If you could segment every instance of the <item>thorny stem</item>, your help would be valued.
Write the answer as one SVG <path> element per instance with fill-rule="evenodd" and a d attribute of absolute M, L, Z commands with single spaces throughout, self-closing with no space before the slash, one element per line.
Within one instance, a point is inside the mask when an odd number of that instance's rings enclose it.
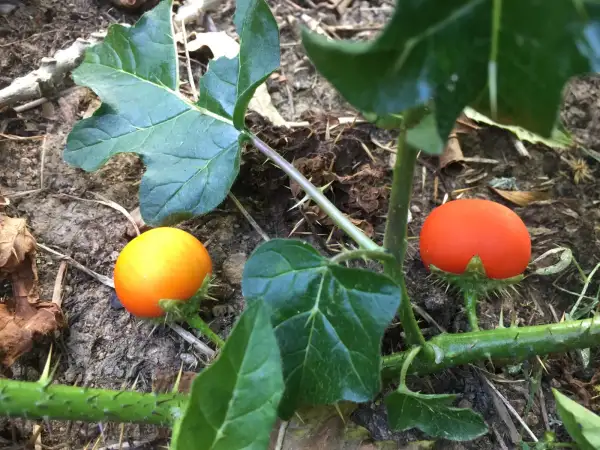
<path fill-rule="evenodd" d="M 600 315 L 590 319 L 535 326 L 501 328 L 456 334 L 441 334 L 428 341 L 427 345 L 435 349 L 436 359 L 433 360 L 430 353 L 422 352 L 416 356 L 409 369 L 409 373 L 425 374 L 439 371 L 452 367 L 489 360 L 505 360 L 512 362 L 522 361 L 537 355 L 546 355 L 552 353 L 558 353 L 597 346 L 600 339 Z M 383 358 L 382 368 L 384 377 L 391 378 L 397 376 L 407 358 L 408 352 L 401 352 Z"/>
<path fill-rule="evenodd" d="M 363 248 L 369 250 L 380 250 L 379 246 L 369 238 L 344 215 L 321 191 L 308 180 L 290 163 L 258 137 L 246 131 L 247 136 L 258 150 L 270 159 L 301 187 L 304 191 L 338 227 L 348 234 L 351 238 Z"/>
<path fill-rule="evenodd" d="M 169 425 L 182 414 L 188 397 L 181 394 L 167 394 L 143 393 L 132 391 L 117 391 L 52 384 L 46 386 L 42 383 L 0 379 L 0 416 L 26 417 L 30 419 L 83 420 L 91 422 L 109 421 Z"/>
<path fill-rule="evenodd" d="M 432 359 L 431 353 L 416 347 L 408 351 L 384 357 L 382 367 L 383 377 L 389 379 L 400 374 L 402 382 L 409 373 L 426 374 L 457 366 L 491 359 L 495 360 L 504 359 L 514 362 L 527 359 L 536 355 L 564 352 L 594 346 L 600 340 L 600 316 L 590 319 L 537 326 L 504 328 L 468 333 L 438 335 L 426 344 L 435 348 L 436 359 Z M 183 414 L 183 408 L 190 397 L 180 394 L 164 394 L 117 391 L 0 379 L 0 415 L 5 415 L 35 419 L 82 420 L 91 422 L 106 421 L 145 423 L 164 425 L 171 423 Z"/>
<path fill-rule="evenodd" d="M 424 345 L 425 341 L 415 317 L 406 288 L 403 271 L 403 265 L 407 243 L 406 239 L 407 233 L 408 213 L 412 191 L 413 175 L 418 151 L 406 145 L 407 123 L 411 122 L 410 113 L 406 113 L 398 138 L 396 158 L 394 168 L 384 241 L 384 248 L 395 257 L 395 261 L 385 263 L 385 272 L 400 284 L 402 295 L 399 310 L 399 314 L 408 345 Z"/>
<path fill-rule="evenodd" d="M 468 289 L 464 291 L 465 307 L 468 320 L 470 326 L 472 331 L 479 331 L 477 311 L 478 294 L 476 290 L 472 289 Z"/>
<path fill-rule="evenodd" d="M 221 348 L 225 345 L 225 341 L 212 331 L 209 326 L 202 318 L 197 315 L 194 315 L 189 317 L 185 317 L 185 319 L 190 326 L 196 329 L 201 332 L 201 334 L 207 337 L 215 344 L 217 348 Z"/>
<path fill-rule="evenodd" d="M 422 347 L 413 347 L 408 353 L 404 361 L 401 369 L 400 378 L 400 388 L 406 388 L 406 377 L 409 368 L 417 354 L 421 351 Z"/>

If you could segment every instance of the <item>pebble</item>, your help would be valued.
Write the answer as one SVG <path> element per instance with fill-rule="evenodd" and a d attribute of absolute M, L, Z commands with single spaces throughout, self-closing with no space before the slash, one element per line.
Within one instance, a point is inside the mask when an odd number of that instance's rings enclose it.
<path fill-rule="evenodd" d="M 124 307 L 119 300 L 116 294 L 116 293 L 113 292 L 110 297 L 110 306 L 114 309 L 119 310 L 124 309 Z"/>
<path fill-rule="evenodd" d="M 180 353 L 180 358 L 183 363 L 190 366 L 196 366 L 198 362 L 196 358 L 191 354 L 187 353 L 182 353 L 181 355 Z"/>
<path fill-rule="evenodd" d="M 225 277 L 231 284 L 236 285 L 241 284 L 243 275 L 244 266 L 247 260 L 247 255 L 244 253 L 234 253 L 229 255 L 223 263 L 222 268 L 223 273 Z"/>

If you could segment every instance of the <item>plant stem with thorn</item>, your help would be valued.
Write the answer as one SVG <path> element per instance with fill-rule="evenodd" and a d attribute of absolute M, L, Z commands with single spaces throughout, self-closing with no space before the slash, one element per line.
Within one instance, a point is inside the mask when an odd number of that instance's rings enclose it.
<path fill-rule="evenodd" d="M 133 391 L 117 391 L 50 384 L 0 379 L 0 414 L 4 416 L 25 417 L 31 420 L 50 418 L 58 420 L 81 420 L 91 422 L 100 422 L 107 421 L 169 425 L 183 413 L 183 409 L 187 401 L 187 397 L 181 394 L 169 394 L 141 393 Z"/>
<path fill-rule="evenodd" d="M 403 271 L 407 242 L 407 230 L 409 207 L 412 190 L 413 175 L 418 151 L 406 145 L 407 125 L 411 120 L 409 112 L 404 118 L 398 138 L 396 158 L 394 168 L 384 241 L 384 248 L 390 252 L 396 259 L 392 262 L 386 262 L 384 266 L 386 273 L 399 283 L 401 290 L 401 300 L 399 310 L 400 321 L 405 331 L 407 345 L 424 345 L 425 341 L 417 322 L 407 292 Z"/>
<path fill-rule="evenodd" d="M 440 334 L 427 342 L 427 346 L 435 349 L 435 360 L 426 352 L 422 352 L 417 355 L 409 369 L 410 373 L 426 374 L 457 366 L 491 360 L 505 360 L 513 363 L 539 355 L 564 352 L 596 346 L 600 338 L 600 316 L 588 319 L 536 326 L 501 328 L 456 334 Z M 395 377 L 400 372 L 407 357 L 407 351 L 383 357 L 383 377 Z"/>

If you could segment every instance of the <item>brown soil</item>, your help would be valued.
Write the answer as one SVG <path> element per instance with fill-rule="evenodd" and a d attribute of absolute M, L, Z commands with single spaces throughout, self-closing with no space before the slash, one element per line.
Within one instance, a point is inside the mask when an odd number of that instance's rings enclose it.
<path fill-rule="evenodd" d="M 391 11 L 390 1 L 355 2 L 341 15 L 319 3 L 315 9 L 308 1 L 270 1 L 280 25 L 283 45 L 281 71 L 267 83 L 275 105 L 288 121 L 310 120 L 311 128 L 275 129 L 253 115 L 250 124 L 263 138 L 321 186 L 333 182 L 327 194 L 369 234 L 381 242 L 389 188 L 392 135 L 367 125 L 337 125 L 337 117 L 354 117 L 354 113 L 308 63 L 298 39 L 302 13 L 320 21 L 329 32 L 340 37 L 366 38 L 374 34 Z M 93 99 L 87 90 L 79 90 L 41 107 L 19 114 L 4 112 L 0 118 L 0 132 L 30 140 L 0 137 L 0 193 L 12 201 L 5 214 L 26 219 L 37 241 L 70 256 L 93 271 L 109 276 L 118 253 L 129 239 L 127 219 L 114 209 L 89 201 L 95 192 L 131 210 L 137 206 L 138 183 L 143 168 L 135 156 L 121 155 L 97 172 L 90 175 L 66 165 L 61 158 L 66 135 Z M 463 196 L 491 198 L 514 208 L 532 230 L 534 258 L 559 245 L 570 248 L 582 269 L 589 273 L 600 260 L 600 163 L 579 149 L 560 152 L 538 145 L 526 145 L 532 159 L 519 157 L 509 135 L 501 130 L 486 128 L 460 136 L 464 156 L 493 158 L 498 164 L 467 163 L 439 172 L 436 159 L 422 156 L 415 176 L 410 235 L 417 238 L 421 223 L 432 208 L 466 188 Z M 55 380 L 62 383 L 115 388 L 126 386 L 145 391 L 179 370 L 198 371 L 206 361 L 168 328 L 139 321 L 111 305 L 112 290 L 74 268 L 70 268 L 63 287 L 63 306 L 69 327 L 55 342 L 55 357 L 61 356 Z M 0 21 L 0 88 L 37 67 L 41 58 L 114 22 L 133 22 L 139 15 L 118 10 L 106 1 L 82 0 L 68 3 L 49 0 L 33 0 Z M 247 149 L 233 192 L 269 237 L 294 237 L 309 240 L 325 253 L 334 254 L 348 240 L 313 207 L 290 209 L 303 196 L 285 175 L 252 149 Z M 592 350 L 591 365 L 584 369 L 575 355 L 564 355 L 545 360 L 546 372 L 535 359 L 516 367 L 497 368 L 492 380 L 539 438 L 547 427 L 567 439 L 555 411 L 550 386 L 575 394 L 591 408 L 599 410 L 590 381 L 600 365 L 597 350 Z M 226 335 L 243 305 L 239 282 L 242 263 L 262 239 L 229 199 L 214 212 L 181 225 L 206 243 L 213 260 L 219 287 L 213 292 L 219 303 L 206 304 L 202 313 L 218 333 Z M 523 325 L 558 321 L 573 304 L 583 286 L 576 269 L 572 266 L 557 276 L 528 276 L 514 297 L 481 302 L 482 328 L 498 327 L 502 311 L 506 327 L 514 320 Z M 512 449 L 520 425 L 511 433 L 506 424 L 511 418 L 475 369 L 459 368 L 412 383 L 427 392 L 453 392 L 461 395 L 461 406 L 471 406 L 484 415 L 493 432 L 471 443 L 441 443 L 439 448 L 501 449 L 500 439 Z M 427 273 L 419 259 L 417 241 L 412 239 L 407 264 L 407 282 L 412 299 L 429 313 L 440 327 L 455 332 L 467 330 L 460 299 L 427 281 Z M 594 150 L 600 149 L 598 126 L 600 82 L 592 77 L 575 82 L 566 91 L 563 117 L 582 145 Z M 46 423 L 41 438 L 46 445 L 65 443 L 79 449 L 94 441 L 102 429 L 97 425 L 54 423 L 50 429 Z M 395 440 L 400 444 L 425 438 L 419 432 L 391 433 L 380 406 L 366 405 L 354 414 L 355 421 L 367 427 L 375 440 Z M 551 200 L 516 208 L 487 188 L 491 178 L 512 178 L 520 191 L 547 187 Z M 35 381 L 43 367 L 50 345 L 42 342 L 12 367 L 12 378 Z M 43 299 L 52 297 L 59 260 L 40 250 L 37 261 Z M 21 442 L 31 435 L 33 422 L 0 419 L 0 444 Z M 125 438 L 149 441 L 149 449 L 158 447 L 157 430 L 127 425 Z M 385 338 L 385 352 L 402 349 L 400 328 L 393 327 Z M 211 16 L 219 29 L 229 29 L 232 9 L 228 6 Z M 120 432 L 119 424 L 103 424 L 106 445 L 114 443 Z M 542 387 L 529 410 L 528 405 L 532 378 L 541 373 Z M 582 159 L 589 174 L 576 184 L 574 162 Z M 429 336 L 438 332 L 435 324 L 421 320 Z M 598 297 L 599 282 L 593 279 L 587 293 Z M 10 294 L 10 285 L 0 283 L 0 297 Z M 44 185 L 40 190 L 40 176 L 43 171 Z"/>

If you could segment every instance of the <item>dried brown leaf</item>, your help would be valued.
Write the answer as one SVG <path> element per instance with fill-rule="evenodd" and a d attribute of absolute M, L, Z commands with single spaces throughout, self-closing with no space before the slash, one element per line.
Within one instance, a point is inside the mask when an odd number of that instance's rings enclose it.
<path fill-rule="evenodd" d="M 550 193 L 545 191 L 518 191 L 502 190 L 491 187 L 489 188 L 492 190 L 503 198 L 519 206 L 525 207 L 535 202 L 547 200 L 550 198 Z"/>
<path fill-rule="evenodd" d="M 152 387 L 152 391 L 158 393 L 167 393 L 172 392 L 176 382 L 177 382 L 178 372 L 163 370 L 158 370 L 153 377 Z M 197 375 L 197 372 L 183 371 L 178 385 L 177 392 L 187 394 L 190 392 L 192 383 Z"/>
<path fill-rule="evenodd" d="M 23 262 L 28 254 L 35 250 L 35 240 L 28 230 L 24 219 L 12 218 L 0 214 L 0 276 L 13 272 L 19 264 Z"/>
<path fill-rule="evenodd" d="M 464 160 L 464 156 L 458 139 L 455 135 L 451 135 L 448 140 L 443 152 L 440 156 L 439 161 L 439 168 L 443 169 L 453 164 L 460 162 Z"/>
<path fill-rule="evenodd" d="M 139 206 L 129 212 L 129 214 L 135 223 L 140 233 L 145 231 L 151 228 L 146 224 L 141 215 L 141 212 Z M 127 224 L 126 233 L 128 237 L 134 237 L 138 236 L 137 230 L 134 227 L 132 223 L 128 222 Z"/>
<path fill-rule="evenodd" d="M 39 300 L 39 290 L 37 272 L 35 260 L 35 239 L 27 229 L 25 220 L 0 215 L 0 277 L 10 277 L 13 293 L 13 297 L 6 299 L 4 303 L 0 303 L 0 364 L 10 366 L 24 353 L 30 350 L 35 340 L 48 335 L 65 326 L 64 318 L 59 306 L 51 302 L 43 302 Z"/>
<path fill-rule="evenodd" d="M 462 114 L 457 120 L 454 127 L 451 132 L 445 148 L 439 159 L 439 168 L 443 169 L 453 164 L 464 161 L 464 156 L 458 138 L 458 134 L 465 134 L 480 129 L 479 125 L 464 114 Z"/>

